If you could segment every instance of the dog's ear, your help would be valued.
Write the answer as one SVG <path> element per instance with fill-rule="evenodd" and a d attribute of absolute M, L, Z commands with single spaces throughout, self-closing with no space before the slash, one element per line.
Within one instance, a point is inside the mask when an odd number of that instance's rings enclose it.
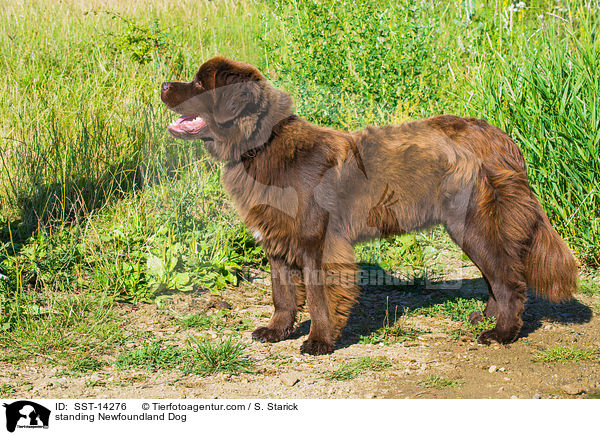
<path fill-rule="evenodd" d="M 255 67 L 241 62 L 234 61 L 227 59 L 223 59 L 215 72 L 214 81 L 216 97 L 218 102 L 213 113 L 216 122 L 223 128 L 229 127 L 231 122 L 237 118 L 253 114 L 261 104 L 261 101 L 264 96 L 264 86 L 265 78 Z"/>

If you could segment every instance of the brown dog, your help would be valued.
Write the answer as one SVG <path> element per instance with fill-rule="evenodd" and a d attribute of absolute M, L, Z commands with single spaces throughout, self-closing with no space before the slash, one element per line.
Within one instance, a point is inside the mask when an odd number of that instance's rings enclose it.
<path fill-rule="evenodd" d="M 244 221 L 269 256 L 272 274 L 272 294 L 275 310 L 268 325 L 253 331 L 253 339 L 272 342 L 285 339 L 293 330 L 297 311 L 306 301 L 311 318 L 311 330 L 300 351 L 315 355 L 332 352 L 359 293 L 353 243 L 421 229 L 441 223 L 482 272 L 490 292 L 485 312 L 471 315 L 473 323 L 490 316 L 496 317 L 496 326 L 477 337 L 482 344 L 494 340 L 504 344 L 515 340 L 523 323 L 521 319 L 528 285 L 553 302 L 569 298 L 576 288 L 577 267 L 571 252 L 553 228 L 529 186 L 524 159 L 518 147 L 505 133 L 482 120 L 444 115 L 396 126 L 372 127 L 352 133 L 315 126 L 293 115 L 290 96 L 272 87 L 254 66 L 216 56 L 202 65 L 191 83 L 171 82 L 162 84 L 161 98 L 168 107 L 183 116 L 168 127 L 173 136 L 185 139 L 204 139 L 207 151 L 224 165 L 223 182 Z"/>

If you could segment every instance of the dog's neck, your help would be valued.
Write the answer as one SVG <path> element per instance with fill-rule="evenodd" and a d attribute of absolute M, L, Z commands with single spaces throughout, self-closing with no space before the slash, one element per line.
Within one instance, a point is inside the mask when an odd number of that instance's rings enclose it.
<path fill-rule="evenodd" d="M 272 142 L 281 132 L 286 125 L 295 120 L 298 119 L 297 115 L 291 114 L 286 118 L 277 123 L 273 128 L 269 137 L 266 142 L 247 151 L 242 154 L 240 158 L 241 162 L 247 162 L 253 159 L 269 147 Z"/>

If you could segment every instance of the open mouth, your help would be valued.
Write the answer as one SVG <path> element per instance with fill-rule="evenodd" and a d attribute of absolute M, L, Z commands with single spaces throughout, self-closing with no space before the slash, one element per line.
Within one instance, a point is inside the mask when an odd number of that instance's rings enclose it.
<path fill-rule="evenodd" d="M 168 127 L 169 132 L 170 132 L 176 136 L 183 135 L 194 136 L 200 133 L 207 125 L 204 119 L 199 116 L 195 115 L 191 115 L 187 116 L 183 116 L 172 122 Z"/>

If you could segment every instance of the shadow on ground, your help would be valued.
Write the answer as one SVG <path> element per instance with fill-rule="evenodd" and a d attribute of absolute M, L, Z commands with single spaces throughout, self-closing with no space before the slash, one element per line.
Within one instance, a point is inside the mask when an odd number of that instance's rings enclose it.
<path fill-rule="evenodd" d="M 352 312 L 348 323 L 336 348 L 344 348 L 359 342 L 361 336 L 366 336 L 388 324 L 392 325 L 405 312 L 413 311 L 418 308 L 425 308 L 461 298 L 487 301 L 488 295 L 486 284 L 482 278 L 469 278 L 458 280 L 426 281 L 420 278 L 408 284 L 391 286 L 364 285 L 358 302 Z M 589 322 L 592 317 L 592 309 L 575 299 L 559 304 L 552 303 L 537 296 L 530 291 L 523 316 L 524 324 L 518 339 L 527 336 L 541 327 L 543 320 L 567 324 L 575 323 L 580 324 Z M 308 334 L 310 329 L 310 320 L 300 324 L 291 337 L 296 338 Z"/>

